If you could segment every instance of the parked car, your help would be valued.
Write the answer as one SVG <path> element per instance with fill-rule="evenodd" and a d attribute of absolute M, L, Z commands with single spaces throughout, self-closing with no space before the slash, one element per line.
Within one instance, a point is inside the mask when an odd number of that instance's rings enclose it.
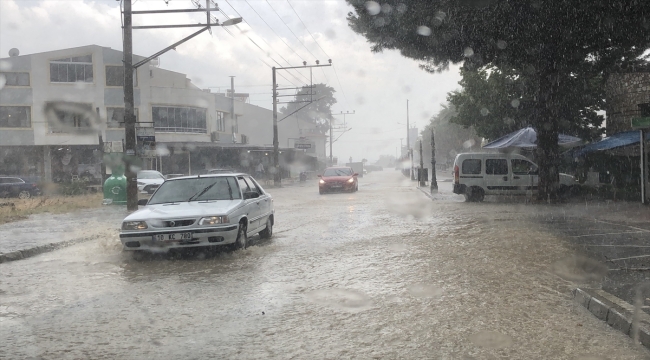
<path fill-rule="evenodd" d="M 536 192 L 538 183 L 538 166 L 524 156 L 517 154 L 487 153 L 463 153 L 456 156 L 454 164 L 453 177 L 454 175 L 453 193 L 465 195 L 466 201 L 483 201 L 485 195 L 524 195 L 530 192 Z M 566 192 L 577 183 L 573 176 L 560 173 L 560 192 Z"/>
<path fill-rule="evenodd" d="M 153 170 L 142 170 L 137 173 L 137 185 L 139 193 L 151 194 L 167 179 L 160 172 Z"/>
<path fill-rule="evenodd" d="M 246 248 L 248 244 L 248 237 L 258 233 L 263 238 L 269 238 L 273 235 L 274 215 L 273 198 L 250 175 L 239 173 L 221 174 L 181 177 L 165 181 L 154 193 L 149 200 L 143 199 L 138 202 L 145 207 L 127 216 L 122 223 L 120 238 L 125 250 L 165 251 L 174 248 L 182 248 L 230 245 L 235 248 Z"/>
<path fill-rule="evenodd" d="M 319 183 L 319 193 L 322 194 L 333 191 L 345 191 L 354 192 L 358 191 L 358 174 L 350 167 L 330 167 L 325 169 L 324 173 L 317 176 L 320 178 Z"/>
<path fill-rule="evenodd" d="M 35 181 L 27 177 L 13 176 L 0 176 L 0 197 L 17 197 L 21 199 L 28 199 L 34 196 L 40 195 L 41 191 Z"/>

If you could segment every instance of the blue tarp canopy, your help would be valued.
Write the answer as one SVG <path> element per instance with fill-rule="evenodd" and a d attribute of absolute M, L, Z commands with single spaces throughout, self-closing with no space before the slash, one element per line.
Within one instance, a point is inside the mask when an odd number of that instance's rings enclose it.
<path fill-rule="evenodd" d="M 495 149 L 518 148 L 533 148 L 537 147 L 537 139 L 536 132 L 531 126 L 506 135 L 483 146 L 484 149 Z M 579 145 L 582 141 L 580 138 L 562 134 L 558 135 L 558 145 L 567 147 Z"/>
<path fill-rule="evenodd" d="M 634 130 L 632 131 L 620 132 L 604 138 L 597 142 L 591 143 L 579 149 L 577 149 L 572 153 L 573 157 L 580 157 L 592 152 L 611 150 L 640 144 L 640 134 L 638 130 Z M 650 139 L 650 133 L 647 133 L 646 140 Z"/>

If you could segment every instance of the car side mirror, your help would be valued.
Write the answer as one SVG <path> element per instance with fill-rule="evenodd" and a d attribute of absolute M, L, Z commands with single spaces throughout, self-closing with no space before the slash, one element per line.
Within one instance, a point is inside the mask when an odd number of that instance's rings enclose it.
<path fill-rule="evenodd" d="M 257 198 L 259 197 L 259 193 L 258 193 L 254 191 L 248 191 L 243 193 L 244 197 L 245 200 Z"/>
<path fill-rule="evenodd" d="M 354 173 L 353 176 L 358 176 L 359 174 L 358 173 Z"/>
<path fill-rule="evenodd" d="M 150 199 L 139 199 L 137 203 L 138 206 L 146 206 L 149 200 Z"/>

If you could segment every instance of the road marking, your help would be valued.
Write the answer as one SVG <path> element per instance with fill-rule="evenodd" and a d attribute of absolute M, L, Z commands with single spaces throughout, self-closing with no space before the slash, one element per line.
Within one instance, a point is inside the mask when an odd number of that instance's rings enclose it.
<path fill-rule="evenodd" d="M 624 247 L 643 248 L 650 248 L 650 246 L 646 245 L 623 245 L 609 244 L 595 245 L 583 244 L 583 246 L 588 247 Z"/>
<path fill-rule="evenodd" d="M 628 227 L 632 229 L 638 230 L 642 232 L 650 232 L 650 230 L 636 227 L 624 224 L 620 224 L 606 221 L 602 220 L 596 220 L 594 221 L 599 222 L 612 225 L 624 226 Z"/>
<path fill-rule="evenodd" d="M 624 260 L 640 258 L 650 257 L 650 255 L 640 255 L 638 256 L 634 256 L 622 258 L 614 259 L 610 259 L 607 261 L 615 261 Z"/>

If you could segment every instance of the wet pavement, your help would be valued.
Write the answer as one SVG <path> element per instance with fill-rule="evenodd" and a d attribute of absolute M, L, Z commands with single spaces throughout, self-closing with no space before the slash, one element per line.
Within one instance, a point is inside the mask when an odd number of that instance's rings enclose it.
<path fill-rule="evenodd" d="M 576 252 L 564 235 L 550 231 L 533 205 L 500 203 L 465 204 L 455 195 L 442 191 L 433 202 L 396 171 L 387 170 L 369 174 L 360 180 L 359 193 L 319 195 L 315 183 L 270 191 L 275 198 L 276 224 L 274 238 L 264 241 L 254 238 L 248 250 L 153 257 L 139 263 L 121 251 L 117 230 L 108 231 L 101 238 L 24 260 L 0 264 L 0 358 L 17 359 L 194 359 L 213 358 L 236 359 L 341 359 L 649 359 L 650 353 L 572 302 L 570 291 L 583 280 L 567 281 L 552 273 L 553 265 Z M 120 223 L 108 218 L 102 226 L 115 230 Z"/>

